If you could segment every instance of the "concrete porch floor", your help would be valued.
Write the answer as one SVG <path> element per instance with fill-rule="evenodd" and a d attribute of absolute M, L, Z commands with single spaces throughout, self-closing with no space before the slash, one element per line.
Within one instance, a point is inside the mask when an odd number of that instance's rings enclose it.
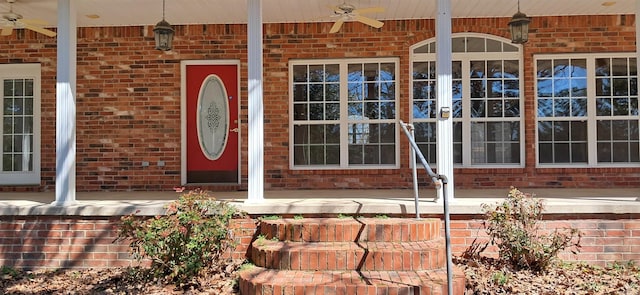
<path fill-rule="evenodd" d="M 342 190 L 273 190 L 265 191 L 265 198 L 262 202 L 248 201 L 248 193 L 244 191 L 222 192 L 213 192 L 212 195 L 218 199 L 228 201 L 247 213 L 259 215 L 316 214 L 415 214 L 415 205 L 413 189 L 378 189 L 374 190 L 350 189 Z M 80 192 L 76 194 L 77 203 L 70 206 L 51 206 L 56 196 L 53 192 L 38 193 L 8 192 L 0 193 L 0 216 L 33 215 L 44 215 L 115 216 L 129 214 L 137 211 L 141 215 L 155 215 L 164 213 L 164 205 L 179 195 L 173 191 L 149 191 L 147 192 Z M 521 188 L 520 190 L 546 200 L 546 213 L 570 214 L 574 213 L 601 214 L 640 214 L 640 188 L 608 189 L 563 189 Z M 455 198 L 449 205 L 451 214 L 481 214 L 481 203 L 493 204 L 500 201 L 507 195 L 509 188 L 502 189 L 455 189 Z M 431 189 L 421 189 L 418 211 L 422 215 L 443 214 L 443 201 L 434 202 L 435 191 Z"/>

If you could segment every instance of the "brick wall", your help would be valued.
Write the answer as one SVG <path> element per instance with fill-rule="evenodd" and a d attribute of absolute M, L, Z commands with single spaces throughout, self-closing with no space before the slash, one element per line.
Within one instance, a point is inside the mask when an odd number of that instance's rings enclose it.
<path fill-rule="evenodd" d="M 247 34 L 245 25 L 191 25 L 176 26 L 175 49 L 169 52 L 154 50 L 152 26 L 93 28 L 78 28 L 77 82 L 77 191 L 169 190 L 180 183 L 180 60 L 236 59 L 241 61 L 241 108 L 240 113 L 242 138 L 241 151 L 243 185 L 236 186 L 208 187 L 213 190 L 246 189 L 247 170 Z M 407 188 L 411 181 L 406 139 L 401 140 L 401 170 L 369 170 L 289 171 L 288 61 L 292 59 L 376 57 L 400 57 L 400 73 L 409 72 L 409 46 L 435 36 L 434 20 L 407 20 L 402 21 L 387 21 L 383 29 L 377 30 L 358 23 L 346 23 L 339 34 L 327 34 L 331 23 L 287 24 L 265 24 L 264 31 L 265 168 L 265 188 L 271 189 L 350 188 Z M 640 187 L 640 168 L 595 168 L 535 169 L 535 133 L 533 83 L 525 83 L 525 125 L 526 169 L 456 169 L 455 185 L 466 188 L 495 187 Z M 530 41 L 524 48 L 524 72 L 527 82 L 533 79 L 533 55 L 541 53 L 594 52 L 635 52 L 635 17 L 631 15 L 594 16 L 534 17 L 531 26 Z M 42 63 L 42 181 L 40 186 L 3 186 L 0 191 L 52 191 L 55 187 L 55 91 L 56 47 L 55 40 L 29 31 L 18 30 L 11 36 L 3 37 L 0 49 L 0 63 Z M 474 32 L 508 38 L 507 18 L 477 19 L 453 19 L 453 33 Z M 399 78 L 401 100 L 399 118 L 408 122 L 409 107 L 407 98 L 409 91 L 407 75 L 401 74 Z M 142 161 L 153 163 L 164 161 L 165 167 L 154 165 L 142 166 Z"/>
<path fill-rule="evenodd" d="M 32 269 L 45 268 L 93 268 L 135 265 L 129 254 L 127 245 L 123 242 L 114 243 L 117 233 L 118 217 L 95 218 L 67 216 L 63 217 L 45 216 L 0 217 L 0 265 Z M 603 266 L 614 261 L 622 262 L 633 261 L 640 264 L 640 214 L 606 214 L 602 215 L 584 214 L 563 215 L 547 214 L 543 225 L 545 230 L 568 227 L 579 229 L 583 234 L 581 251 L 577 256 L 566 251 L 560 254 L 563 259 L 571 261 L 582 261 Z M 477 237 L 479 241 L 486 241 L 487 237 L 479 216 L 467 215 L 453 215 L 451 223 L 451 239 L 453 255 L 460 255 Z M 233 254 L 233 258 L 244 258 L 255 235 L 258 222 L 256 218 L 235 219 L 230 226 L 239 245 Z M 496 247 L 489 247 L 484 255 L 496 256 Z"/>

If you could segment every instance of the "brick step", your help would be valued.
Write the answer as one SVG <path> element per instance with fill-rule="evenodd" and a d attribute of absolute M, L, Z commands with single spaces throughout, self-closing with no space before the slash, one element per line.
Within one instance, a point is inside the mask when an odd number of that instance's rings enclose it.
<path fill-rule="evenodd" d="M 299 271 L 267 269 L 255 266 L 243 270 L 239 272 L 240 293 L 244 295 L 278 295 L 301 294 L 324 294 L 347 295 L 361 294 L 392 295 L 442 295 L 447 294 L 447 273 L 443 270 L 421 271 L 364 271 L 360 272 L 354 271 Z M 465 288 L 464 274 L 457 269 L 454 273 L 453 286 L 453 294 L 460 295 L 464 294 Z"/>
<path fill-rule="evenodd" d="M 259 239 L 252 243 L 251 260 L 257 266 L 276 269 L 289 270 L 387 270 L 405 271 L 418 270 L 431 270 L 446 267 L 446 253 L 444 237 L 429 241 L 413 242 L 294 242 Z"/>
<path fill-rule="evenodd" d="M 261 220 L 259 233 L 267 239 L 276 239 L 282 241 L 309 242 L 318 242 L 375 241 L 384 242 L 399 241 L 403 242 L 432 240 L 440 237 L 441 220 L 433 218 L 418 219 L 402 218 L 314 218 L 292 219 Z"/>

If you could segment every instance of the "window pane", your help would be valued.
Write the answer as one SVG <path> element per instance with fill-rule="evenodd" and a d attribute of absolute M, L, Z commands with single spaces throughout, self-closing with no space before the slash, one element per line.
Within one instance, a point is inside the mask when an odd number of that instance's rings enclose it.
<path fill-rule="evenodd" d="M 553 151 L 554 158 L 554 162 L 557 163 L 569 163 L 571 162 L 570 151 L 570 145 L 567 143 L 556 143 L 558 144 L 554 144 L 554 153 Z"/>
<path fill-rule="evenodd" d="M 484 80 L 472 80 L 471 82 L 470 80 L 470 85 L 471 95 L 470 93 L 471 98 L 482 98 L 486 97 L 486 93 L 485 82 Z"/>
<path fill-rule="evenodd" d="M 569 139 L 570 122 L 566 121 L 556 121 L 554 125 L 554 132 L 553 136 L 555 141 L 568 141 Z"/>
<path fill-rule="evenodd" d="M 7 135 L 3 136 L 3 152 L 7 153 L 8 154 L 12 152 L 14 148 L 13 145 L 14 142 L 11 135 Z"/>
<path fill-rule="evenodd" d="M 325 81 L 328 82 L 339 82 L 340 78 L 339 71 L 339 65 L 337 64 L 328 64 L 330 65 L 325 65 Z"/>
<path fill-rule="evenodd" d="M 485 109 L 486 108 L 485 103 L 487 103 L 483 100 L 472 100 L 471 103 L 471 113 L 472 117 L 476 118 L 480 118 L 485 117 L 486 114 Z"/>
<path fill-rule="evenodd" d="M 324 105 L 322 104 L 310 104 L 309 107 L 309 116 L 310 120 L 323 120 L 324 118 Z"/>
<path fill-rule="evenodd" d="M 429 64 L 431 63 L 425 62 L 414 62 L 413 65 L 413 79 L 417 80 L 420 79 L 426 79 L 433 78 L 435 77 L 430 77 L 430 73 L 429 68 L 430 70 Z"/>
<path fill-rule="evenodd" d="M 455 37 L 457 38 L 452 38 L 452 52 L 466 52 L 466 38 L 462 37 Z M 435 46 L 435 41 L 434 44 Z"/>
<path fill-rule="evenodd" d="M 310 126 L 309 127 L 309 133 L 310 131 L 309 138 L 309 143 L 312 144 L 320 144 L 324 143 L 324 126 L 322 125 L 312 125 Z"/>
<path fill-rule="evenodd" d="M 309 87 L 309 100 L 312 101 L 323 101 L 325 93 L 324 92 L 324 85 L 322 84 L 310 84 Z"/>
<path fill-rule="evenodd" d="M 418 101 L 414 100 L 413 113 L 413 117 L 416 118 L 435 118 L 435 102 L 429 101 Z"/>
<path fill-rule="evenodd" d="M 21 96 L 25 95 L 24 88 L 24 80 L 20 79 L 16 79 L 15 81 L 14 79 L 14 91 L 13 95 L 16 96 Z"/>
<path fill-rule="evenodd" d="M 324 81 L 324 66 L 322 65 L 311 65 L 308 67 L 309 71 L 308 76 L 309 82 L 320 82 Z"/>
<path fill-rule="evenodd" d="M 435 164 L 436 160 L 436 130 L 435 123 L 429 122 L 422 122 L 420 123 L 415 123 L 415 140 L 419 147 L 426 160 L 431 164 Z"/>
<path fill-rule="evenodd" d="M 466 41 L 467 48 L 467 52 L 484 52 L 486 51 L 485 47 L 484 38 L 471 37 L 467 37 L 467 43 Z"/>
<path fill-rule="evenodd" d="M 538 122 L 538 140 L 541 141 L 552 141 L 553 139 L 553 122 L 545 121 L 542 121 Z"/>
<path fill-rule="evenodd" d="M 357 83 L 349 83 L 348 94 L 349 100 L 352 101 L 362 101 L 364 96 L 363 91 L 364 93 L 363 87 L 362 89 L 363 84 Z"/>
<path fill-rule="evenodd" d="M 502 42 L 495 40 L 490 39 L 486 39 L 487 52 L 501 52 L 502 50 Z"/>
<path fill-rule="evenodd" d="M 351 118 L 360 118 L 364 117 L 363 114 L 363 104 L 361 103 L 349 103 L 348 106 L 348 116 Z"/>
<path fill-rule="evenodd" d="M 294 115 L 294 120 L 308 120 L 308 111 L 307 109 L 308 105 L 306 104 L 294 104 L 294 112 L 293 117 Z"/>
<path fill-rule="evenodd" d="M 308 99 L 307 84 L 297 84 L 299 85 L 294 85 L 294 94 L 293 92 L 294 101 L 298 102 L 301 101 L 307 101 Z"/>
<path fill-rule="evenodd" d="M 340 97 L 340 85 L 338 84 L 326 84 L 325 87 L 325 100 L 328 101 L 339 101 Z"/>
<path fill-rule="evenodd" d="M 598 148 L 597 153 L 598 162 L 612 162 L 612 157 L 611 153 L 612 151 L 611 144 L 609 143 L 598 143 L 597 148 Z"/>
<path fill-rule="evenodd" d="M 340 105 L 337 103 L 329 103 L 325 104 L 325 110 L 326 120 L 337 120 L 339 119 Z"/>
<path fill-rule="evenodd" d="M 363 74 L 363 66 L 360 64 L 349 64 L 348 67 L 348 81 L 351 82 L 361 82 L 365 80 Z"/>
<path fill-rule="evenodd" d="M 551 99 L 539 99 L 538 102 L 538 116 L 541 117 L 552 117 L 553 115 L 553 100 Z"/>
<path fill-rule="evenodd" d="M 629 99 L 627 98 L 614 98 L 613 101 L 613 115 L 616 116 L 625 116 L 629 114 Z"/>
<path fill-rule="evenodd" d="M 301 144 L 309 143 L 309 132 L 308 130 L 309 126 L 307 125 L 296 125 L 298 126 L 294 126 L 294 144 L 298 145 Z"/>
<path fill-rule="evenodd" d="M 364 113 L 365 113 L 365 117 L 369 119 L 379 119 L 380 117 L 379 107 L 379 103 L 375 102 L 368 102 L 364 104 L 365 108 Z"/>
<path fill-rule="evenodd" d="M 604 141 L 611 140 L 612 136 L 611 125 L 611 121 L 609 120 L 599 120 L 597 123 L 597 139 L 600 141 Z"/>
<path fill-rule="evenodd" d="M 612 83 L 610 78 L 599 78 L 595 80 L 596 82 L 596 95 L 601 96 L 607 95 L 611 95 L 611 83 Z"/>
<path fill-rule="evenodd" d="M 380 104 L 380 118 L 383 119 L 394 119 L 396 118 L 395 109 L 395 103 L 391 102 L 383 102 L 381 103 Z"/>
<path fill-rule="evenodd" d="M 489 100 L 487 101 L 488 105 L 488 117 L 502 117 L 503 115 L 503 107 L 502 100 Z"/>
<path fill-rule="evenodd" d="M 597 98 L 596 101 L 596 114 L 599 116 L 611 116 L 612 112 L 612 103 L 610 98 Z"/>
<path fill-rule="evenodd" d="M 364 148 L 364 164 L 377 164 L 381 163 L 380 160 L 380 146 L 376 145 L 365 145 Z"/>
<path fill-rule="evenodd" d="M 349 155 L 348 153 L 349 160 L 349 164 L 363 164 L 364 162 L 364 158 L 362 146 L 358 145 L 349 145 Z"/>
<path fill-rule="evenodd" d="M 573 163 L 587 162 L 588 157 L 587 144 L 585 143 L 575 143 L 571 145 L 572 150 L 571 153 L 571 158 Z"/>
<path fill-rule="evenodd" d="M 301 65 L 295 65 L 297 66 L 293 66 L 293 78 L 294 82 L 307 82 L 307 66 Z"/>
<path fill-rule="evenodd" d="M 335 165 L 339 164 L 340 162 L 340 150 L 339 145 L 330 145 L 326 147 L 326 164 Z"/>
<path fill-rule="evenodd" d="M 573 79 L 570 81 L 571 87 L 571 95 L 572 97 L 581 96 L 586 96 L 587 94 L 587 83 L 586 79 Z"/>
<path fill-rule="evenodd" d="M 571 102 L 571 115 L 574 117 L 582 117 L 587 115 L 587 99 L 572 99 Z"/>
<path fill-rule="evenodd" d="M 624 96 L 629 95 L 628 83 L 628 79 L 626 78 L 614 78 L 613 81 L 613 95 L 618 96 Z"/>
<path fill-rule="evenodd" d="M 554 116 L 559 117 L 568 117 L 570 114 L 570 100 L 568 99 L 557 99 L 555 100 L 554 111 Z"/>
<path fill-rule="evenodd" d="M 538 152 L 539 158 L 539 162 L 542 163 L 554 163 L 553 152 L 553 145 L 549 143 L 541 144 L 543 143 L 539 144 L 539 154 Z"/>
<path fill-rule="evenodd" d="M 505 80 L 504 85 L 505 85 L 504 94 L 505 97 L 518 97 L 520 96 L 519 85 L 519 80 L 509 79 L 511 80 Z"/>
<path fill-rule="evenodd" d="M 505 107 L 505 117 L 519 117 L 520 115 L 520 110 L 519 101 L 517 100 L 506 100 L 504 101 Z"/>
<path fill-rule="evenodd" d="M 310 165 L 322 165 L 324 164 L 325 152 L 324 146 L 320 146 L 312 145 L 309 148 L 310 161 L 309 162 Z"/>

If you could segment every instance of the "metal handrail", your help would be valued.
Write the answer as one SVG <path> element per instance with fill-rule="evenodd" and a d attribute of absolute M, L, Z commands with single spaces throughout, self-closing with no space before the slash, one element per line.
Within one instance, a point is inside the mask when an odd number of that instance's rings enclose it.
<path fill-rule="evenodd" d="M 414 125 L 405 123 L 401 119 L 399 122 L 411 145 L 411 151 L 412 149 L 411 157 L 413 169 L 414 192 L 416 203 L 416 217 L 420 218 L 418 210 L 418 202 L 417 204 L 419 198 L 418 194 L 417 175 L 415 159 L 416 155 L 430 178 L 437 189 L 442 188 L 441 176 L 433 172 L 429 164 L 420 150 L 417 144 L 414 139 Z M 433 201 L 437 201 L 438 197 L 437 193 Z"/>
<path fill-rule="evenodd" d="M 448 180 L 445 175 L 434 173 L 415 141 L 414 136 L 414 125 L 405 123 L 401 120 L 399 120 L 400 125 L 402 128 L 410 143 L 413 153 L 411 153 L 411 158 L 413 169 L 413 180 L 416 218 L 420 220 L 419 209 L 419 200 L 416 165 L 414 156 L 418 156 L 428 175 L 436 187 L 436 190 L 442 188 L 445 225 L 445 241 L 446 245 L 447 267 L 448 291 L 449 295 L 453 295 L 453 272 L 452 253 L 450 239 L 450 216 L 448 204 L 447 186 Z M 438 197 L 437 192 L 434 201 L 437 201 Z"/>

